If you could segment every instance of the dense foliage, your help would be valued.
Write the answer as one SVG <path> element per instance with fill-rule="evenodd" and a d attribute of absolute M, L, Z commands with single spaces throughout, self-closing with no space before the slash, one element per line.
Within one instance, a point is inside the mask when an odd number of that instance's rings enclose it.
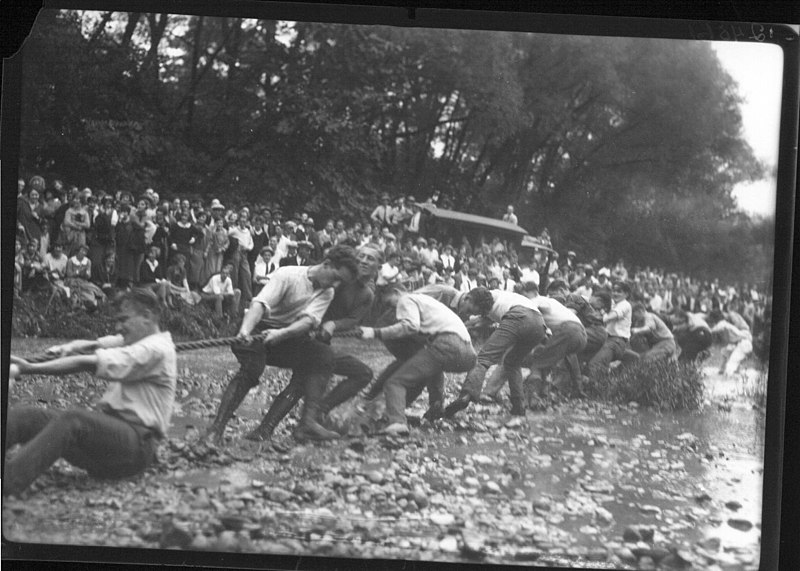
<path fill-rule="evenodd" d="M 71 308 L 66 303 L 57 301 L 48 305 L 48 295 L 38 293 L 15 299 L 12 314 L 12 335 L 16 337 L 35 337 L 69 339 L 91 339 L 115 333 L 115 307 L 111 303 L 103 305 L 95 312 L 89 313 L 83 307 Z M 239 325 L 227 319 L 216 317 L 209 308 L 202 306 L 190 307 L 183 305 L 173 309 L 166 309 L 162 311 L 161 327 L 172 334 L 175 341 L 184 341 L 232 336 L 236 335 Z"/>
<path fill-rule="evenodd" d="M 535 234 L 546 226 L 558 247 L 577 249 L 584 258 L 622 257 L 634 264 L 656 266 L 738 280 L 762 278 L 771 266 L 772 223 L 754 222 L 737 212 L 730 192 L 736 183 L 761 177 L 764 170 L 742 137 L 737 90 L 708 43 L 634 38 L 611 38 L 455 30 L 432 30 L 139 13 L 92 13 L 44 10 L 25 46 L 21 160 L 22 174 L 42 173 L 98 188 L 137 190 L 151 184 L 165 196 L 175 193 L 277 202 L 289 210 L 303 208 L 319 216 L 351 214 L 371 208 L 382 191 L 427 197 L 437 189 L 459 210 L 500 215 L 508 203 L 516 204 L 521 224 Z"/>

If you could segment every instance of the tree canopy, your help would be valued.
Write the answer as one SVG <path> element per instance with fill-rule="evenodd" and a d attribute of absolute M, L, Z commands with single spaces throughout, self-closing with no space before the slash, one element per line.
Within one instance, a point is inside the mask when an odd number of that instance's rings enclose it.
<path fill-rule="evenodd" d="M 547 226 L 557 246 L 580 250 L 585 257 L 622 257 L 633 263 L 724 276 L 743 266 L 768 272 L 772 262 L 770 231 L 736 211 L 731 192 L 736 183 L 760 178 L 765 171 L 743 138 L 737 90 L 707 42 L 365 26 L 125 12 L 92 13 L 43 10 L 24 48 L 21 171 L 56 174 L 67 180 L 109 190 L 139 190 L 152 185 L 163 195 L 188 194 L 277 202 L 286 208 L 345 215 L 374 206 L 380 193 L 411 194 L 423 198 L 437 190 L 459 210 L 497 216 L 514 203 L 522 226 L 535 233 Z"/>

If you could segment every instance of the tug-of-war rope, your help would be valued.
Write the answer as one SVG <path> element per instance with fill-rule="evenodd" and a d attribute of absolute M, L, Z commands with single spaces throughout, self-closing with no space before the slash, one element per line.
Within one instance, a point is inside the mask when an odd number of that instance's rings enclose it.
<path fill-rule="evenodd" d="M 235 336 L 227 337 L 178 342 L 174 344 L 176 352 L 182 352 L 234 345 L 242 342 L 241 338 Z M 52 353 L 40 353 L 24 359 L 30 363 L 40 363 L 52 360 L 60 357 Z M 362 338 L 361 329 L 357 328 L 356 329 L 344 332 L 335 332 L 333 337 L 342 338 Z M 263 341 L 267 334 L 261 333 L 249 337 L 252 343 Z"/>

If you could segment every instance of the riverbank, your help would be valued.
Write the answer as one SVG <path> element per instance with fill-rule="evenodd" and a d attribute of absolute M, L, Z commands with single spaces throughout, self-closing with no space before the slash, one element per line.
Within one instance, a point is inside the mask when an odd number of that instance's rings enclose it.
<path fill-rule="evenodd" d="M 695 568 L 756 569 L 758 564 L 762 490 L 764 414 L 736 397 L 736 382 L 708 372 L 708 405 L 698 412 L 657 413 L 632 404 L 621 406 L 576 400 L 515 420 L 496 404 L 472 407 L 456 420 L 417 425 L 403 442 L 386 437 L 348 438 L 331 444 L 295 446 L 285 453 L 252 449 L 241 438 L 288 379 L 285 371 L 270 369 L 265 382 L 247 398 L 231 428 L 232 441 L 226 449 L 209 449 L 196 443 L 196 437 L 213 416 L 225 378 L 236 366 L 229 350 L 179 354 L 179 398 L 172 429 L 158 466 L 142 477 L 120 482 L 98 482 L 60 461 L 23 498 L 3 503 L 5 538 L 17 541 L 152 548 L 167 547 L 218 551 L 567 566 L 672 568 L 689 561 Z M 10 403 L 32 400 L 56 408 L 87 404 L 99 396 L 103 386 L 84 374 L 59 380 L 38 378 L 16 384 Z M 30 354 L 49 344 L 46 340 L 13 340 L 12 351 Z M 368 363 L 379 369 L 390 357 L 376 344 L 367 354 Z M 408 411 L 410 418 L 419 419 L 426 405 L 424 397 Z M 293 415 L 278 430 L 286 442 L 296 419 Z"/>

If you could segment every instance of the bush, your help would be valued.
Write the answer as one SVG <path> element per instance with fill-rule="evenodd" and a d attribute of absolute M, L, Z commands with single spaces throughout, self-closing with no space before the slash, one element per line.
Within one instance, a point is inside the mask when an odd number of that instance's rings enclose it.
<path fill-rule="evenodd" d="M 106 303 L 91 314 L 84 309 L 74 309 L 63 303 L 55 303 L 45 312 L 50 294 L 34 293 L 15 300 L 12 313 L 12 335 L 18 337 L 39 337 L 77 339 L 92 339 L 115 332 L 115 308 L 113 303 Z M 215 317 L 212 311 L 204 306 L 192 306 L 181 305 L 176 309 L 163 310 L 161 322 L 162 329 L 170 331 L 176 341 L 192 340 L 232 336 L 238 331 L 238 321 Z"/>
<path fill-rule="evenodd" d="M 595 380 L 591 380 L 585 384 L 584 391 L 590 396 L 614 402 L 623 403 L 634 401 L 643 406 L 648 406 L 661 410 L 696 410 L 702 405 L 704 387 L 703 374 L 697 366 L 691 363 L 680 363 L 675 361 L 659 360 L 660 361 L 640 362 L 620 367 Z"/>

